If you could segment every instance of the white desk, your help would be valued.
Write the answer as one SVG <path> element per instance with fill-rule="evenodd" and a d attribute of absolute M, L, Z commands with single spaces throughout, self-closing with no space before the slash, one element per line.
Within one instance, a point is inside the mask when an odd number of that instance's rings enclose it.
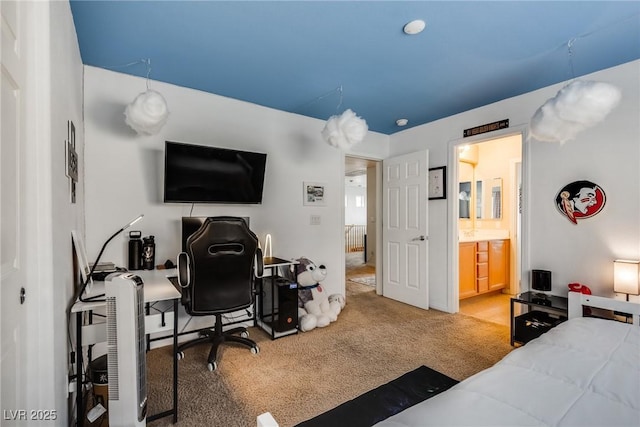
<path fill-rule="evenodd" d="M 144 303 L 148 304 L 160 301 L 173 301 L 173 313 L 161 313 L 145 316 L 145 334 L 172 330 L 173 342 L 173 408 L 164 412 L 146 417 L 150 421 L 173 414 L 173 423 L 177 423 L 177 338 L 178 304 L 181 294 L 167 278 L 177 274 L 176 269 L 168 270 L 142 270 L 130 272 L 142 278 L 144 293 Z M 105 307 L 104 296 L 95 301 L 78 301 L 72 306 L 71 313 L 76 313 L 76 382 L 78 391 L 82 390 L 82 374 L 81 369 L 83 345 L 88 345 L 106 341 L 106 330 L 105 323 L 94 324 L 90 321 L 85 325 L 83 321 L 83 313 L 87 312 L 91 313 L 95 309 Z M 77 425 L 81 427 L 84 425 L 84 404 L 81 392 L 77 392 L 76 403 Z M 95 281 L 89 292 L 82 295 L 85 299 L 92 296 L 104 294 L 105 288 L 104 282 Z"/>

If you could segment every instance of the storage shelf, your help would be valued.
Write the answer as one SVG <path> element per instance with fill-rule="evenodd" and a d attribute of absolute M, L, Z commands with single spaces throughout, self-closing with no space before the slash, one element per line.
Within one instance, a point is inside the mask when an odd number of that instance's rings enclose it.
<path fill-rule="evenodd" d="M 567 320 L 568 316 L 568 299 L 564 297 L 525 292 L 515 297 L 511 298 L 510 306 L 511 320 L 511 345 L 520 344 L 525 344 L 541 335 L 561 323 Z M 516 316 L 514 307 L 516 303 L 526 306 L 527 311 Z"/>

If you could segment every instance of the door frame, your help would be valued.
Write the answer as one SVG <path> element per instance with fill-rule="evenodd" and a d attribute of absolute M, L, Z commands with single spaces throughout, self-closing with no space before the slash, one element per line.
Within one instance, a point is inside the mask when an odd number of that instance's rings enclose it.
<path fill-rule="evenodd" d="M 66 396 L 60 396 L 58 387 L 67 381 L 67 372 L 56 369 L 56 349 L 53 319 L 58 308 L 51 304 L 50 297 L 53 287 L 53 239 L 51 217 L 52 202 L 51 183 L 52 178 L 51 167 L 52 152 L 51 143 L 51 101 L 50 32 L 51 4 L 43 2 L 18 2 L 20 25 L 20 50 L 27 69 L 23 82 L 23 96 L 21 108 L 21 148 L 24 161 L 20 165 L 22 201 L 21 222 L 26 225 L 20 238 L 21 263 L 29 262 L 22 279 L 26 293 L 25 302 L 18 307 L 22 312 L 24 330 L 28 332 L 19 337 L 16 344 L 22 350 L 24 369 L 19 379 L 23 387 L 18 398 L 20 407 L 11 409 L 43 408 L 58 411 L 58 419 L 63 420 L 67 417 L 67 412 L 62 402 L 66 402 Z M 6 295 L 7 298 L 14 298 L 18 301 L 18 295 Z M 37 365 L 40 369 L 28 369 Z"/>
<path fill-rule="evenodd" d="M 447 172 L 447 180 L 450 184 L 447 191 L 447 204 L 449 216 L 447 235 L 448 239 L 448 290 L 447 311 L 451 313 L 458 313 L 460 308 L 459 301 L 459 258 L 458 247 L 459 241 L 457 219 L 459 215 L 459 207 L 457 202 L 458 190 L 458 168 L 459 156 L 458 147 L 463 145 L 479 143 L 513 135 L 520 134 L 522 141 L 521 165 L 522 183 L 522 206 L 520 244 L 520 273 L 519 282 L 523 283 L 523 272 L 528 271 L 530 263 L 529 258 L 529 246 L 530 224 L 528 213 L 528 198 L 530 182 L 529 160 L 530 156 L 530 146 L 528 138 L 528 124 L 520 124 L 510 128 L 493 132 L 489 135 L 483 134 L 473 137 L 453 139 L 448 142 L 448 162 L 450 166 Z M 520 292 L 520 289 L 516 288 L 516 292 Z"/>

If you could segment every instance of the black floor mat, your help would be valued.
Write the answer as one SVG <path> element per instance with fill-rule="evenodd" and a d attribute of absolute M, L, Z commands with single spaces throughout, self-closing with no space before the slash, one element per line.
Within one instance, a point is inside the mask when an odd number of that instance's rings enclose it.
<path fill-rule="evenodd" d="M 384 385 L 363 394 L 307 421 L 300 423 L 295 427 L 369 427 L 407 408 L 434 396 L 458 383 L 459 382 L 424 365 Z"/>

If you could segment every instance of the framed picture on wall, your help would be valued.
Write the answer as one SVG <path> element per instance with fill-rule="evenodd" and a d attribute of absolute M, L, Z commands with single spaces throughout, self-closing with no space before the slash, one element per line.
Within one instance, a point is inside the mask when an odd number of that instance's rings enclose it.
<path fill-rule="evenodd" d="M 446 199 L 446 166 L 429 168 L 429 179 L 428 198 L 429 200 L 442 199 Z"/>
<path fill-rule="evenodd" d="M 305 182 L 303 184 L 303 205 L 308 206 L 326 206 L 326 184 L 323 183 Z"/>

